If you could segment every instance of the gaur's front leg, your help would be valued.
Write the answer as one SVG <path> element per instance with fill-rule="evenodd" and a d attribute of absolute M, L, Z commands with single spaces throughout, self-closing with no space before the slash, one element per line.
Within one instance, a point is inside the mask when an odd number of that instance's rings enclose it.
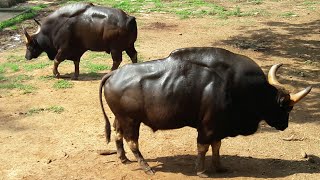
<path fill-rule="evenodd" d="M 199 177 L 204 178 L 209 177 L 206 171 L 205 166 L 205 156 L 208 150 L 209 146 L 209 144 L 202 144 L 198 143 L 197 146 L 198 153 L 196 161 L 196 166 L 195 166 L 197 174 Z"/>
<path fill-rule="evenodd" d="M 53 70 L 53 74 L 56 78 L 60 78 L 60 73 L 58 71 L 58 67 L 61 62 L 59 62 L 59 61 L 55 59 L 54 62 Z"/>
<path fill-rule="evenodd" d="M 57 55 L 55 56 L 53 70 L 53 74 L 56 78 L 60 78 L 60 73 L 58 71 L 58 67 L 61 62 L 65 60 L 63 59 L 62 55 L 62 51 L 63 50 L 59 49 Z"/>
<path fill-rule="evenodd" d="M 211 143 L 212 151 L 212 168 L 217 172 L 222 173 L 227 171 L 227 167 L 226 169 L 225 167 L 221 165 L 220 158 L 220 154 L 221 140 L 217 141 L 215 141 Z"/>

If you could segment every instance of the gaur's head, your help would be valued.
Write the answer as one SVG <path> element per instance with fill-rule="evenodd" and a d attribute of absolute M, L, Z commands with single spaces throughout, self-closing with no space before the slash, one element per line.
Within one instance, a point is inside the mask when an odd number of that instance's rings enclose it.
<path fill-rule="evenodd" d="M 261 103 L 266 103 L 267 113 L 266 113 L 264 118 L 269 125 L 277 129 L 278 130 L 285 130 L 288 126 L 289 114 L 295 104 L 303 98 L 312 90 L 311 86 L 310 86 L 299 92 L 295 94 L 291 93 L 284 89 L 282 85 L 280 84 L 276 78 L 276 72 L 278 69 L 282 64 L 278 64 L 273 66 L 272 66 L 268 74 L 268 81 L 270 85 L 272 85 L 273 92 L 271 96 L 265 98 L 271 98 L 266 100 L 268 102 L 263 102 Z"/>
<path fill-rule="evenodd" d="M 35 20 L 36 21 L 38 25 L 38 29 L 37 32 L 31 35 L 30 36 L 24 27 L 23 29 L 26 41 L 26 53 L 25 58 L 28 60 L 32 60 L 30 59 L 37 58 L 43 51 L 43 50 L 38 43 L 37 38 L 38 35 L 41 30 L 41 26 L 39 22 Z"/>

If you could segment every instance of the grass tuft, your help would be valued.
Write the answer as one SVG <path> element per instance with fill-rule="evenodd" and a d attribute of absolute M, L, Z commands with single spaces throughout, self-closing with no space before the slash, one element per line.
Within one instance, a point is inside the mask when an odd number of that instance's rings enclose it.
<path fill-rule="evenodd" d="M 56 106 L 54 105 L 55 106 L 51 106 L 47 108 L 33 108 L 27 111 L 26 115 L 32 116 L 30 115 L 38 114 L 42 112 L 51 112 L 55 113 L 60 114 L 65 111 L 64 107 L 60 106 Z"/>
<path fill-rule="evenodd" d="M 27 71 L 31 71 L 37 69 L 42 69 L 50 65 L 50 63 L 48 62 L 39 62 L 41 63 L 30 64 L 26 64 L 22 67 Z"/>
<path fill-rule="evenodd" d="M 74 85 L 72 82 L 64 80 L 58 80 L 58 81 L 54 83 L 53 88 L 58 89 L 63 89 L 72 88 Z"/>

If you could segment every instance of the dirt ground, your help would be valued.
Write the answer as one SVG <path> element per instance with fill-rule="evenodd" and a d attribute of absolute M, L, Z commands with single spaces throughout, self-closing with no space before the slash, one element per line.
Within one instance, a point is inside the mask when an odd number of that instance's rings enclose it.
<path fill-rule="evenodd" d="M 230 171 L 222 174 L 212 173 L 211 178 L 224 179 L 260 179 L 264 178 L 283 179 L 320 179 L 320 81 L 320 19 L 319 3 L 316 10 L 312 11 L 286 0 L 279 3 L 269 1 L 260 5 L 271 13 L 293 11 L 300 16 L 284 17 L 278 15 L 262 16 L 232 17 L 225 19 L 213 17 L 179 19 L 176 15 L 160 13 L 135 14 L 139 28 L 139 35 L 136 45 L 140 60 L 146 61 L 166 57 L 173 50 L 181 47 L 204 46 L 221 47 L 247 56 L 253 59 L 267 72 L 271 65 L 278 63 L 284 63 L 278 74 L 280 81 L 291 91 L 296 92 L 309 85 L 313 86 L 312 92 L 291 111 L 289 127 L 284 131 L 280 132 L 262 123 L 257 133 L 246 137 L 242 136 L 224 139 L 221 146 L 222 162 Z M 104 122 L 98 99 L 98 90 L 100 79 L 107 71 L 101 71 L 98 77 L 92 78 L 83 73 L 81 64 L 79 81 L 66 80 L 74 82 L 74 87 L 69 89 L 53 89 L 52 85 L 57 79 L 41 81 L 36 78 L 28 82 L 38 88 L 34 93 L 24 94 L 17 90 L 0 90 L 0 179 L 146 179 L 198 179 L 194 170 L 194 162 L 196 158 L 196 129 L 184 128 L 176 130 L 154 132 L 143 124 L 140 130 L 140 150 L 149 163 L 157 172 L 151 177 L 143 173 L 136 162 L 126 165 L 121 164 L 116 155 L 104 156 L 98 154 L 98 150 L 115 149 L 114 141 L 106 145 L 104 133 Z M 6 62 L 9 55 L 24 56 L 25 46 L 19 42 L 16 47 L 0 51 L 0 63 Z M 28 110 L 37 107 L 47 107 L 53 105 L 63 106 L 65 110 L 60 114 L 45 111 L 32 115 L 25 115 Z M 51 74 L 51 67 L 24 73 L 36 77 Z M 69 63 L 61 63 L 60 74 L 73 74 L 73 65 Z M 23 35 L 20 31 L 1 33 L 2 43 L 12 43 L 9 37 L 17 33 Z M 214 1 L 227 7 L 235 6 L 232 2 Z M 133 155 L 125 144 L 128 158 L 135 161 Z M 107 113 L 112 123 L 114 116 L 106 106 Z M 207 155 L 207 165 L 210 165 L 211 151 Z M 111 58 L 100 62 L 111 65 Z M 33 22 L 29 20 L 23 23 L 30 26 Z M 129 63 L 126 54 L 123 64 Z M 243 8 L 249 8 L 254 5 L 249 4 Z M 48 61 L 46 57 L 37 61 Z"/>

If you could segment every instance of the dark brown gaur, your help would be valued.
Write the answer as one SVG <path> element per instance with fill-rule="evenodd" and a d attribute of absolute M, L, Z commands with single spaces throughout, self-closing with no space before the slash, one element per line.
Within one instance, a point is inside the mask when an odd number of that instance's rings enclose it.
<path fill-rule="evenodd" d="M 73 60 L 75 68 L 73 79 L 78 79 L 79 73 L 79 65 L 81 56 L 88 50 L 95 51 L 104 51 L 112 55 L 113 62 L 112 71 L 118 68 L 122 60 L 122 51 L 126 51 L 133 63 L 137 63 L 137 52 L 135 49 L 134 44 L 137 38 L 137 27 L 135 17 L 127 15 L 125 12 L 119 9 L 110 8 L 99 6 L 95 6 L 91 3 L 79 3 L 75 4 L 70 4 L 60 8 L 45 18 L 41 24 L 38 20 L 34 19 L 38 27 L 38 31 L 30 36 L 24 27 L 23 31 L 26 38 L 26 59 L 29 60 L 38 57 L 42 52 L 46 52 L 50 60 L 54 60 L 53 73 L 58 79 L 61 75 L 58 71 L 58 67 L 61 62 L 65 60 Z"/>
<path fill-rule="evenodd" d="M 139 129 L 141 122 L 150 127 L 153 131 L 179 128 L 189 126 L 198 129 L 197 146 L 198 153 L 196 161 L 196 172 L 199 177 L 208 177 L 205 166 L 205 156 L 211 144 L 212 150 L 212 165 L 214 170 L 221 172 L 227 170 L 220 163 L 220 148 L 222 139 L 239 135 L 250 135 L 256 132 L 260 123 L 263 119 L 270 126 L 282 131 L 288 127 L 289 114 L 295 103 L 297 103 L 311 91 L 311 86 L 295 94 L 291 94 L 281 88 L 278 88 L 274 85 L 280 85 L 276 78 L 276 71 L 281 65 L 272 66 L 268 75 L 268 80 L 259 66 L 248 57 L 233 53 L 224 49 L 205 47 L 202 48 L 189 48 L 174 50 L 167 58 L 135 64 L 129 64 L 106 75 L 101 80 L 99 92 L 99 98 L 105 121 L 106 139 L 109 143 L 111 131 L 109 120 L 104 110 L 102 98 L 103 88 L 106 101 L 115 116 L 113 125 L 116 132 L 115 140 L 119 159 L 124 163 L 129 161 L 125 154 L 123 143 L 124 137 L 141 167 L 148 174 L 154 174 L 154 170 L 150 167 L 143 157 L 138 147 Z"/>

